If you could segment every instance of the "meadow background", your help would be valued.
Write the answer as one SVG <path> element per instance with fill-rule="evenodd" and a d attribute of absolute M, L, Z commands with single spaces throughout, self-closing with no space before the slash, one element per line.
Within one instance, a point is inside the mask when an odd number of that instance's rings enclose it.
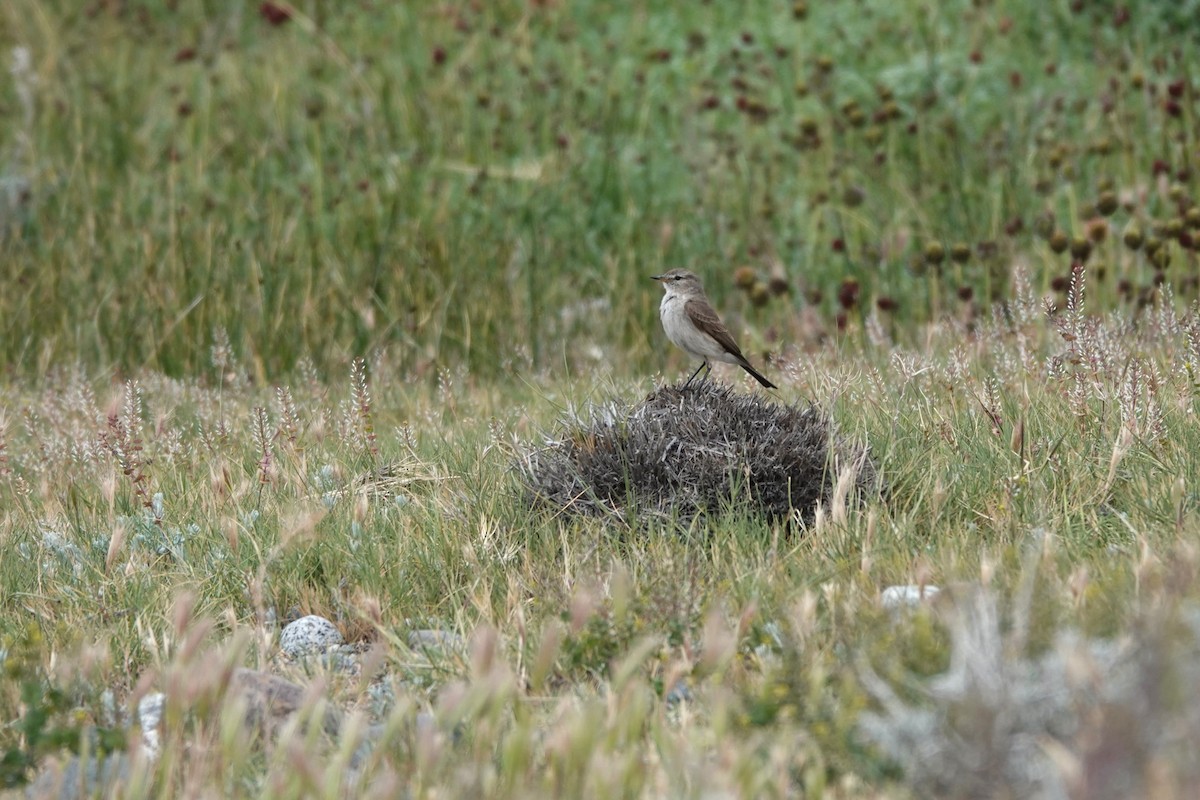
<path fill-rule="evenodd" d="M 122 712 L 153 686 L 171 686 L 161 757 L 135 760 L 133 795 L 254 796 L 382 796 L 988 796 L 1191 796 L 1200 782 L 1189 748 L 1200 728 L 1186 701 L 1197 683 L 1197 389 L 1200 220 L 1196 2 L 386 3 L 10 1 L 0 11 L 0 354 L 0 650 L 8 679 L 0 690 L 3 782 L 15 788 L 70 749 L 126 750 Z M 651 275 L 678 265 L 696 270 L 749 357 L 780 387 L 781 402 L 817 402 L 850 438 L 869 445 L 886 493 L 836 502 L 800 533 L 730 508 L 683 532 L 657 521 L 583 521 L 528 508 L 514 464 L 606 402 L 631 404 L 695 367 L 663 339 Z M 207 682 L 216 664 L 254 667 L 325 685 L 332 702 L 383 726 L 369 760 L 353 763 L 354 735 L 330 744 L 300 729 L 250 748 Z M 272 635 L 278 622 L 312 612 L 336 621 L 349 641 L 371 648 L 391 700 L 327 665 L 281 664 Z M 901 614 L 880 606 L 886 586 L 939 585 L 938 601 Z M 412 630 L 453 632 L 463 644 L 433 653 L 410 646 Z M 758 392 L 740 373 L 718 371 L 718 379 Z"/>

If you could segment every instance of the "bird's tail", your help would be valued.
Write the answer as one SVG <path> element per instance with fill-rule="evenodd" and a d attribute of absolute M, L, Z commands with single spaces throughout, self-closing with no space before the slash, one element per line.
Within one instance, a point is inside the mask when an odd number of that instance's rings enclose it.
<path fill-rule="evenodd" d="M 774 389 L 778 388 L 775 384 L 771 383 L 768 379 L 755 370 L 748 362 L 743 361 L 738 364 L 765 388 Z"/>

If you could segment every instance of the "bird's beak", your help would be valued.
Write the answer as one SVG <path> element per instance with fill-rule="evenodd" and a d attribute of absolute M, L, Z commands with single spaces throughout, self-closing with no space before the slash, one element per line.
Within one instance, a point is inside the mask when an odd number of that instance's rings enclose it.
<path fill-rule="evenodd" d="M 666 275 L 657 275 L 653 276 L 650 276 L 650 279 L 656 281 L 660 281 L 664 280 L 665 276 Z"/>

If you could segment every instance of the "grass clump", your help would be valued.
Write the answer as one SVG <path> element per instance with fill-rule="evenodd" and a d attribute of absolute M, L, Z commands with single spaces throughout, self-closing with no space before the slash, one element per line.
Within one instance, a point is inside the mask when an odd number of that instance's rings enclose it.
<path fill-rule="evenodd" d="M 983 586 L 958 599 L 946 618 L 951 638 L 950 668 L 921 685 L 917 702 L 905 701 L 867 667 L 861 676 L 876 705 L 860 717 L 859 732 L 902 766 L 907 783 L 922 797 L 1080 797 L 1183 796 L 1192 794 L 1200 781 L 1200 771 L 1188 753 L 1200 732 L 1200 717 L 1178 696 L 1196 683 L 1200 622 L 1194 606 L 1171 603 L 1138 613 L 1129 636 L 1117 640 L 1086 637 L 1070 627 L 1060 628 L 1044 652 L 1027 655 L 1030 594 L 1015 600 L 1010 625 L 997 592 Z"/>
<path fill-rule="evenodd" d="M 49 674 L 44 663 L 45 641 L 36 626 L 30 626 L 20 636 L 5 636 L 0 642 L 0 663 L 6 683 L 0 702 L 0 709 L 19 704 L 22 712 L 19 718 L 0 728 L 0 789 L 25 786 L 46 755 L 64 751 L 77 753 L 88 748 L 94 753 L 106 754 L 122 747 L 124 743 L 122 734 L 95 720 L 82 701 L 90 694 L 81 680 L 57 680 Z"/>
<path fill-rule="evenodd" d="M 613 405 L 594 414 L 589 422 L 568 432 L 564 438 L 528 455 L 523 462 L 523 477 L 530 502 L 578 514 L 597 516 L 615 514 L 629 520 L 641 514 L 689 521 L 697 515 L 741 503 L 775 521 L 796 515 L 811 521 L 818 504 L 831 502 L 839 469 L 851 470 L 847 477 L 861 489 L 875 484 L 875 471 L 864 450 L 856 450 L 838 436 L 830 420 L 813 406 L 785 405 L 758 395 L 740 394 L 726 386 L 705 382 L 691 386 L 663 387 L 652 392 L 643 402 L 628 411 Z"/>

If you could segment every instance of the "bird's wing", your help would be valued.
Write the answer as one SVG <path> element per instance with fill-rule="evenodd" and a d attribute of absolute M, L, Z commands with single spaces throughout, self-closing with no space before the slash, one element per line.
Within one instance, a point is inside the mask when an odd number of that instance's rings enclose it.
<path fill-rule="evenodd" d="M 711 336 L 727 352 L 741 361 L 746 360 L 728 329 L 722 322 L 711 306 L 706 302 L 693 299 L 687 301 L 684 306 L 684 311 L 695 327 Z"/>

